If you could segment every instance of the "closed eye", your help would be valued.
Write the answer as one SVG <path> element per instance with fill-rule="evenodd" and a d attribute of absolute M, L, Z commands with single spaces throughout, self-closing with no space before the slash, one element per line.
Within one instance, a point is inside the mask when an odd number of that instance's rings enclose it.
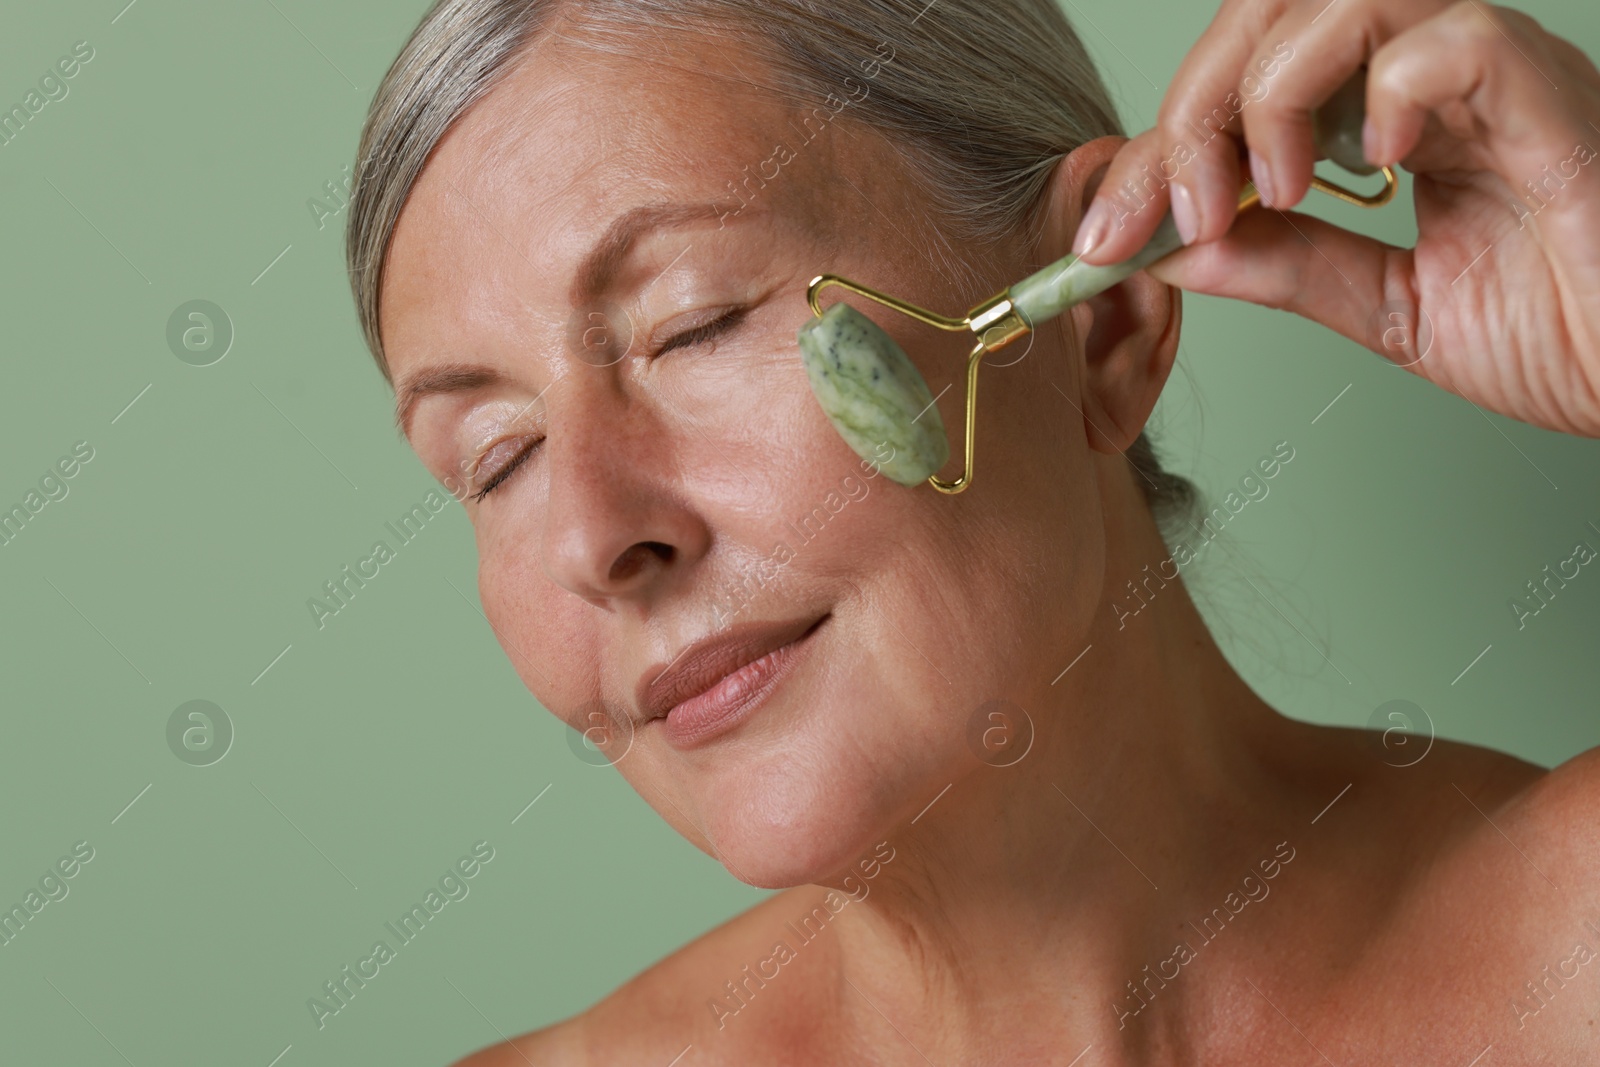
<path fill-rule="evenodd" d="M 661 355 L 673 349 L 704 343 L 734 328 L 747 316 L 749 309 L 744 306 L 732 309 L 709 322 L 675 335 L 663 343 L 655 355 Z M 475 502 L 480 502 L 503 483 L 528 459 L 532 456 L 542 442 L 542 438 L 521 449 L 509 460 L 492 474 L 472 497 Z"/>
<path fill-rule="evenodd" d="M 663 343 L 656 353 L 657 357 L 675 348 L 699 344 L 708 341 L 738 325 L 748 314 L 749 308 L 739 307 L 730 310 L 712 321 L 675 335 Z"/>
<path fill-rule="evenodd" d="M 537 449 L 542 442 L 542 438 L 525 446 L 488 478 L 481 489 L 471 495 L 474 502 L 481 502 L 488 495 L 508 479 Z"/>

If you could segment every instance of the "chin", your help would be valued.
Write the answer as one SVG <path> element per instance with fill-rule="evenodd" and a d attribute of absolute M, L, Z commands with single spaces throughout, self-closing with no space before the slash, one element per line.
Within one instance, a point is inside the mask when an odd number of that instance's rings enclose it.
<path fill-rule="evenodd" d="M 823 706 L 813 706 L 807 727 L 781 736 L 759 751 L 747 746 L 741 758 L 724 763 L 693 786 L 702 824 L 725 867 L 738 879 L 758 888 L 779 889 L 808 884 L 833 884 L 879 843 L 896 838 L 900 827 L 956 776 L 970 769 L 957 751 L 941 752 L 935 736 L 923 736 L 919 730 L 885 730 L 895 719 L 893 704 L 862 699 L 832 704 L 837 720 L 831 724 Z M 857 732 L 869 721 L 887 736 L 872 739 Z M 859 718 L 862 707 L 874 707 L 878 714 L 872 721 Z M 924 708 L 922 727 L 931 735 L 940 732 L 930 728 Z"/>
<path fill-rule="evenodd" d="M 819 789 L 808 773 L 791 780 L 774 780 L 734 810 L 719 811 L 709 819 L 707 827 L 725 867 L 738 879 L 758 888 L 775 889 L 835 881 L 863 854 L 890 835 L 891 821 L 866 803 L 853 803 L 838 789 Z"/>

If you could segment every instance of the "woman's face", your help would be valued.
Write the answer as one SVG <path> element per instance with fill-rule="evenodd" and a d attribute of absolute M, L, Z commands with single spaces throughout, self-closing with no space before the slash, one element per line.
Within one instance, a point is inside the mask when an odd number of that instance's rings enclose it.
<path fill-rule="evenodd" d="M 991 251 L 945 244 L 896 150 L 829 104 L 787 105 L 748 89 L 753 58 L 711 38 L 681 41 L 672 64 L 613 57 L 547 38 L 449 133 L 422 174 L 396 230 L 382 296 L 382 331 L 410 442 L 431 472 L 460 494 L 476 531 L 483 607 L 509 657 L 538 701 L 579 731 L 611 718 L 606 754 L 660 815 L 747 882 L 772 887 L 821 880 L 840 870 L 958 777 L 983 767 L 967 744 L 969 721 L 985 702 L 1007 698 L 1048 719 L 1050 683 L 1082 646 L 1105 570 L 1101 474 L 1078 411 L 1084 366 L 1072 319 L 1065 317 L 993 358 L 981 377 L 975 485 L 957 497 L 893 483 L 845 446 L 811 395 L 795 336 L 809 316 L 805 288 L 816 274 L 833 271 L 938 310 L 962 310 L 1040 265 L 1028 247 Z M 945 477 L 959 472 L 965 343 L 857 301 L 910 351 L 936 394 L 953 449 Z M 741 661 L 804 634 L 721 688 L 722 697 L 662 712 Z M 758 641 L 733 660 L 702 656 L 689 646 L 731 632 Z M 649 685 L 667 667 L 689 672 L 671 692 Z M 977 290 L 954 279 L 953 259 L 981 280 Z M 865 72 L 838 101 L 873 91 Z"/>

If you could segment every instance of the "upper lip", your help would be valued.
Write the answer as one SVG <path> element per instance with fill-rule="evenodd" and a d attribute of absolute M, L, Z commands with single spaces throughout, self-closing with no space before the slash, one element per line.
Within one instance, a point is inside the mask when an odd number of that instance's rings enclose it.
<path fill-rule="evenodd" d="M 637 701 L 645 721 L 665 716 L 673 707 L 708 690 L 730 674 L 803 636 L 823 618 L 810 616 L 790 621 L 742 623 L 689 645 L 666 663 L 652 665 L 641 675 L 636 688 Z"/>

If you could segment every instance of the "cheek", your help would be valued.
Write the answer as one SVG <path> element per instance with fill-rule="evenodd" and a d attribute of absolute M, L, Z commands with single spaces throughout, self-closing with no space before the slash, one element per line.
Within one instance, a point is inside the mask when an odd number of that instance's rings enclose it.
<path fill-rule="evenodd" d="M 1070 561 L 1042 568 L 1026 562 L 1070 551 L 1056 516 L 1036 517 L 993 492 L 943 496 L 927 486 L 901 487 L 879 477 L 865 501 L 850 504 L 794 559 L 798 590 L 829 590 L 835 615 L 804 679 L 768 737 L 755 728 L 729 757 L 697 768 L 679 802 L 740 877 L 764 886 L 792 885 L 819 878 L 848 864 L 882 837 L 885 828 L 916 815 L 945 785 L 979 767 L 968 739 L 969 720 L 989 701 L 1004 697 L 1038 713 L 1051 680 L 1065 664 L 1060 652 L 1086 624 L 1084 598 L 1077 590 Z M 624 772 L 644 780 L 650 768 L 643 760 Z"/>
<path fill-rule="evenodd" d="M 594 697 L 593 643 L 581 611 L 582 602 L 559 589 L 546 577 L 528 540 L 516 531 L 486 531 L 480 527 L 476 536 L 479 559 L 478 590 L 484 614 L 500 647 L 528 690 L 551 711 L 575 712 Z"/>
<path fill-rule="evenodd" d="M 764 495 L 785 490 L 774 479 L 810 459 L 822 429 L 832 430 L 811 392 L 795 338 L 802 318 L 789 330 L 791 316 L 780 316 L 777 325 L 750 326 L 754 336 L 726 342 L 722 349 L 703 354 L 686 350 L 670 353 L 664 359 L 678 362 L 663 365 L 654 387 L 658 409 L 669 432 L 683 436 L 686 443 L 714 440 L 722 451 L 713 454 L 725 464 L 747 469 L 753 487 Z M 783 456 L 781 463 L 771 464 L 767 457 Z"/>
<path fill-rule="evenodd" d="M 942 627 L 960 634 L 961 663 L 1006 664 L 981 700 L 1014 695 L 1006 690 L 1032 687 L 1040 674 L 1046 687 L 1067 660 L 1056 663 L 1064 650 L 1079 651 L 1100 597 L 1106 551 L 1103 510 L 1098 485 L 1100 454 L 1090 449 L 1071 371 L 1079 341 L 1065 316 L 1047 329 L 1000 350 L 980 369 L 975 434 L 975 480 L 967 490 L 950 498 L 920 486 L 928 501 L 918 552 L 927 561 L 925 583 L 931 587 L 912 622 L 931 633 Z M 947 419 L 953 453 L 961 447 L 962 397 L 953 389 Z"/>

